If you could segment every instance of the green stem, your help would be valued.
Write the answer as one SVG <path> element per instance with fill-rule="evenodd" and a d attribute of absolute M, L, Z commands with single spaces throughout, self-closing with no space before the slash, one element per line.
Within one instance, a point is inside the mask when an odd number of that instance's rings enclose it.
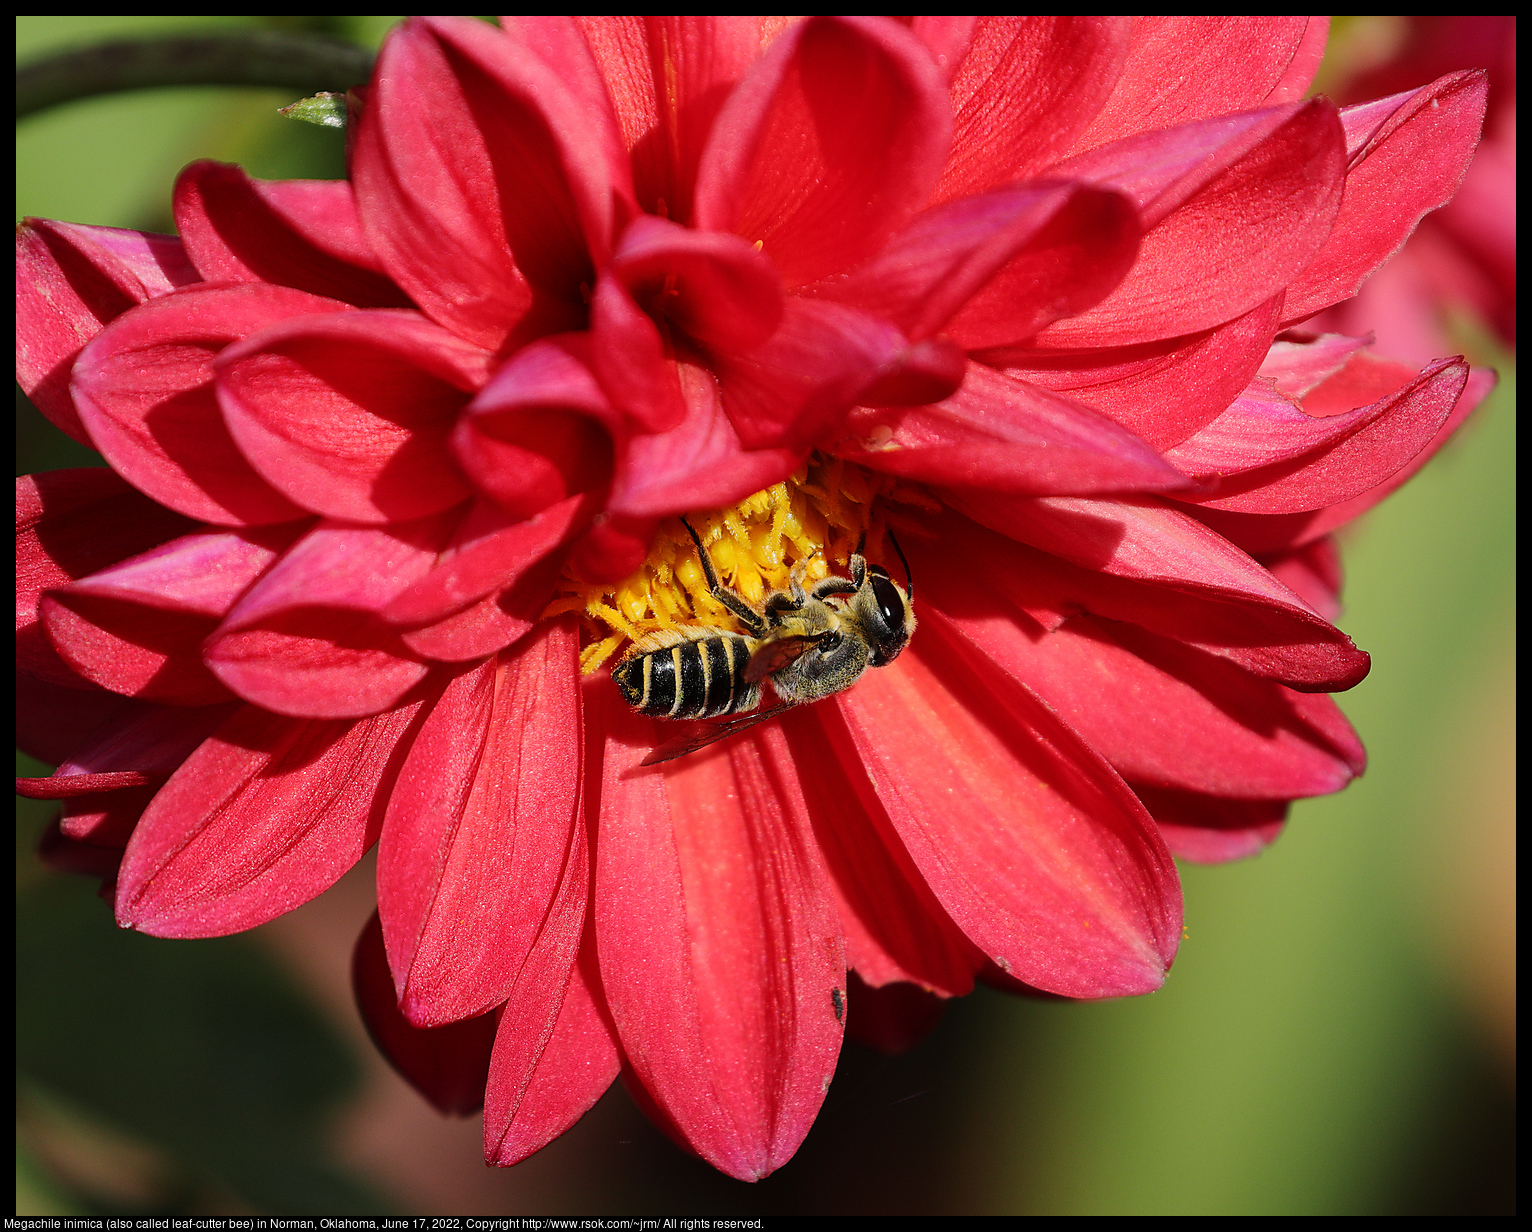
<path fill-rule="evenodd" d="M 17 118 L 77 99 L 132 89 L 211 85 L 283 88 L 302 96 L 322 91 L 340 92 L 367 81 L 375 57 L 370 50 L 351 44 L 312 36 L 266 31 L 243 31 L 217 34 L 111 41 L 74 49 L 28 63 L 17 71 Z"/>

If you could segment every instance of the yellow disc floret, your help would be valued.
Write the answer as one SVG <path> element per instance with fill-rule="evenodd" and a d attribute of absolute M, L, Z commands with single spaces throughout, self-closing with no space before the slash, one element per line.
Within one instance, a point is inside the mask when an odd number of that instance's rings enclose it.
<path fill-rule="evenodd" d="M 807 586 L 837 571 L 865 539 L 869 553 L 879 556 L 885 527 L 882 509 L 885 500 L 934 508 L 930 497 L 890 476 L 868 472 L 853 464 L 815 454 L 790 478 L 722 510 L 690 512 L 687 517 L 702 539 L 723 582 L 757 607 L 770 592 L 787 589 L 793 566 L 805 560 L 803 579 Z M 565 576 L 544 616 L 581 612 L 590 639 L 581 654 L 582 674 L 594 673 L 626 643 L 658 630 L 691 624 L 737 629 L 737 621 L 710 593 L 694 545 L 677 517 L 663 521 L 643 567 L 616 586 L 590 586 Z"/>

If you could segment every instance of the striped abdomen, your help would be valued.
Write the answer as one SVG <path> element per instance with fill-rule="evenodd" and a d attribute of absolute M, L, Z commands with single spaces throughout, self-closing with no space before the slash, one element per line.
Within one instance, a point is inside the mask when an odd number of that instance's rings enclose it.
<path fill-rule="evenodd" d="M 674 719 L 698 719 L 753 710 L 760 701 L 759 685 L 744 681 L 744 669 L 749 660 L 753 643 L 743 636 L 729 633 L 713 633 L 633 655 L 614 666 L 612 676 L 628 703 L 643 714 Z"/>

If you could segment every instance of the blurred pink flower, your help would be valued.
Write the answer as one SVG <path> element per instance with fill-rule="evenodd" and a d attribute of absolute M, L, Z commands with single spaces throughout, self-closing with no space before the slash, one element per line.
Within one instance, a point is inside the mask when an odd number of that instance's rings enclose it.
<path fill-rule="evenodd" d="M 40 408 L 112 466 L 20 480 L 19 662 L 28 748 L 60 768 L 27 790 L 66 799 L 51 858 L 114 878 L 118 922 L 164 937 L 212 936 L 255 926 L 318 895 L 377 841 L 379 916 L 357 947 L 356 992 L 379 1044 L 440 1108 L 484 1113 L 486 1159 L 513 1164 L 569 1128 L 618 1074 L 671 1136 L 734 1177 L 763 1177 L 793 1155 L 824 1099 L 847 1021 L 875 1043 L 908 1043 L 930 1002 L 990 981 L 1078 998 L 1143 993 L 1161 984 L 1181 934 L 1181 894 L 1171 854 L 1218 861 L 1257 852 L 1279 832 L 1290 800 L 1337 790 L 1363 768 L 1362 745 L 1327 694 L 1360 681 L 1369 661 L 1333 624 L 1340 572 L 1330 533 L 1413 474 L 1489 387 L 1458 358 L 1416 370 L 1371 357 L 1357 339 L 1291 330 L 1355 289 L 1458 184 L 1479 135 L 1484 77 L 1460 72 L 1386 101 L 1344 110 L 1304 95 L 1324 45 L 1325 23 L 1304 18 L 848 18 L 413 19 L 392 34 L 354 114 L 349 182 L 260 183 L 212 162 L 187 167 L 175 191 L 179 239 L 35 220 L 20 231 L 20 379 Z M 621 588 L 688 512 L 736 509 L 763 489 L 861 510 L 817 540 L 896 523 L 918 588 L 920 627 L 907 652 L 846 692 L 687 759 L 638 768 L 674 725 L 637 715 L 580 657 L 611 631 L 547 609 L 558 587 Z"/>

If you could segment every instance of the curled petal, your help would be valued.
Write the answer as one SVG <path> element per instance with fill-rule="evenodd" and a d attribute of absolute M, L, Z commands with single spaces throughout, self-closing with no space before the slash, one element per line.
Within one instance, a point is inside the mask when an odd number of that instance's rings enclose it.
<path fill-rule="evenodd" d="M 1019 342 L 1061 317 L 1077 315 L 1108 295 L 1132 265 L 1140 230 L 1134 205 L 1120 192 L 1077 183 L 1047 182 L 1009 187 L 955 201 L 924 212 L 856 271 L 806 288 L 806 294 L 870 310 L 893 321 L 913 340 L 923 339 L 943 330 L 964 349 L 973 349 Z"/>
<path fill-rule="evenodd" d="M 1266 514 L 1302 512 L 1336 505 L 1378 485 L 1420 453 L 1448 419 L 1468 380 L 1468 364 L 1460 360 L 1435 363 L 1397 394 L 1349 412 L 1320 419 L 1306 415 L 1288 399 L 1257 382 L 1219 418 L 1165 456 L 1190 474 L 1214 476 L 1217 481 L 1208 494 L 1178 494 L 1179 498 L 1212 508 Z"/>
<path fill-rule="evenodd" d="M 477 21 L 461 18 L 418 18 L 393 33 L 381 51 L 369 100 L 358 125 L 352 170 L 363 227 L 389 273 L 429 316 L 476 344 L 495 350 L 530 315 L 543 323 L 537 332 L 574 326 L 581 316 L 580 284 L 593 285 L 593 269 L 609 256 L 622 203 L 631 197 L 626 167 L 610 111 L 587 107 L 539 54 Z"/>
<path fill-rule="evenodd" d="M 1148 500 L 1093 501 L 1077 498 L 1003 498 L 991 495 L 958 497 L 949 491 L 947 499 L 1004 536 L 979 540 L 959 525 L 950 537 L 953 544 L 975 543 L 976 563 L 1002 592 L 1051 629 L 1078 610 L 1140 625 L 1227 658 L 1253 673 L 1304 692 L 1329 692 L 1351 687 L 1365 677 L 1371 661 L 1344 634 L 1312 610 L 1253 559 L 1185 513 Z M 1035 556 L 1006 538 L 1037 545 L 1043 551 Z M 1037 611 L 1038 590 L 1051 592 Z"/>
<path fill-rule="evenodd" d="M 1188 486 L 1189 480 L 1130 432 L 1084 405 L 1046 390 L 1032 387 L 974 363 L 960 391 L 938 404 L 913 408 L 860 408 L 847 420 L 848 439 L 835 452 L 864 466 L 928 483 L 1029 494 L 1167 490 Z"/>
<path fill-rule="evenodd" d="M 801 790 L 780 732 L 768 727 L 703 754 L 646 770 L 637 765 L 659 741 L 656 723 L 629 710 L 609 685 L 590 691 L 608 735 L 602 772 L 595 922 L 602 985 L 627 1058 L 646 1091 L 693 1150 L 730 1175 L 753 1181 L 790 1158 L 817 1113 L 835 1065 L 843 1032 L 834 997 L 844 995 L 844 960 L 833 898 L 812 839 Z"/>
<path fill-rule="evenodd" d="M 1195 863 L 1223 863 L 1257 855 L 1273 842 L 1283 830 L 1291 802 L 1284 800 L 1247 800 L 1136 786 L 1136 790 L 1155 819 L 1173 855 Z"/>
<path fill-rule="evenodd" d="M 608 271 L 599 276 L 593 298 L 590 358 L 593 371 L 609 399 L 643 431 L 659 432 L 674 427 L 686 414 L 673 362 L 668 359 L 659 328 L 647 313 L 641 310 L 627 289 Z"/>
<path fill-rule="evenodd" d="M 784 448 L 805 450 L 834 432 L 851 406 L 881 379 L 899 371 L 910 347 L 902 333 L 880 317 L 834 303 L 796 298 L 788 300 L 782 324 L 766 344 L 740 356 L 718 356 L 712 366 L 717 374 L 724 408 L 741 440 L 750 449 Z"/>
<path fill-rule="evenodd" d="M 727 351 L 745 350 L 766 341 L 782 318 L 782 283 L 770 260 L 758 249 L 733 234 L 688 229 L 647 214 L 634 220 L 625 231 L 612 263 L 613 272 L 652 316 L 665 318 L 701 344 Z"/>
<path fill-rule="evenodd" d="M 360 227 L 352 185 L 346 180 L 257 181 L 235 165 L 198 159 L 183 170 L 177 180 L 174 199 L 176 226 L 188 253 L 205 281 L 271 282 L 365 307 L 408 307 L 409 299 L 382 271 L 382 267 Z"/>
<path fill-rule="evenodd" d="M 1368 343 L 1368 338 L 1354 338 L 1339 334 L 1303 335 L 1294 332 L 1275 338 L 1259 369 L 1259 376 L 1271 382 L 1274 387 L 1289 397 L 1300 399 L 1341 371 Z"/>
<path fill-rule="evenodd" d="M 110 323 L 81 353 L 73 371 L 76 406 L 92 441 L 120 475 L 161 503 L 199 520 L 232 525 L 280 522 L 303 516 L 305 511 L 271 487 L 243 457 L 225 425 L 215 397 L 212 362 L 226 345 L 288 318 L 344 310 L 345 304 L 281 287 L 245 282 L 191 287 L 140 305 Z"/>
<path fill-rule="evenodd" d="M 951 114 L 941 77 L 924 47 L 910 33 L 883 19 L 815 17 L 788 29 L 749 71 L 717 116 L 703 160 L 696 191 L 696 225 L 705 230 L 731 231 L 763 246 L 790 289 L 851 267 L 873 253 L 926 201 L 940 174 L 951 139 Z"/>
<path fill-rule="evenodd" d="M 208 640 L 204 654 L 210 669 L 235 693 L 279 713 L 327 718 L 358 717 L 393 707 L 429 669 L 405 649 L 397 632 L 378 615 L 399 592 L 426 573 L 451 530 L 452 519 L 437 517 L 380 529 L 322 523 L 294 545 L 242 598 Z"/>
<path fill-rule="evenodd" d="M 254 927 L 307 902 L 337 881 L 376 840 L 391 788 L 422 700 L 417 698 L 389 712 L 356 721 L 292 720 L 247 705 L 195 751 L 159 792 L 132 833 L 118 882 L 116 909 L 118 923 L 161 937 L 221 936 Z"/>
<path fill-rule="evenodd" d="M 382 613 L 385 619 L 402 627 L 434 622 L 456 614 L 492 592 L 514 584 L 586 525 L 593 511 L 593 501 L 577 495 L 552 505 L 527 520 L 511 519 L 495 508 L 478 507 L 464 522 L 453 542 L 446 547 L 434 569 L 393 598 Z"/>
<path fill-rule="evenodd" d="M 48 593 L 41 604 L 42 621 L 55 648 L 77 673 L 115 692 L 183 706 L 207 705 L 225 700 L 229 694 L 202 662 L 201 645 L 243 593 L 302 531 L 301 525 L 236 531 L 214 531 L 186 536 Z"/>
<path fill-rule="evenodd" d="M 927 611 L 919 637 L 898 660 L 835 699 L 836 711 L 824 719 L 832 744 L 844 758 L 857 757 L 917 867 L 958 926 L 1005 971 L 1038 988 L 1078 998 L 1149 992 L 1160 985 L 1180 940 L 1181 898 L 1174 867 L 1147 813 L 1109 767 L 1024 686 L 994 675 L 939 614 Z"/>
<path fill-rule="evenodd" d="M 1055 174 L 1119 187 L 1138 203 L 1146 232 L 1131 272 L 1104 301 L 1078 316 L 1055 322 L 1038 336 L 1038 345 L 1093 347 L 1136 343 L 1197 332 L 1244 314 L 1284 289 L 1323 247 L 1340 205 L 1345 178 L 1344 136 L 1334 108 L 1323 99 L 1203 121 L 1133 137 L 1073 158 L 1056 169 Z M 1188 267 L 1198 270 L 1196 279 L 1187 279 Z"/>
<path fill-rule="evenodd" d="M 82 347 L 98 334 L 103 326 L 130 308 L 200 279 L 177 238 L 140 232 L 26 218 L 17 230 L 17 380 L 28 396 L 53 423 L 77 441 L 89 445 L 89 436 L 78 418 L 68 386 L 73 365 Z"/>
<path fill-rule="evenodd" d="M 305 318 L 276 325 L 226 349 L 215 362 L 218 398 L 228 429 L 245 458 L 277 489 L 296 504 L 322 515 L 363 523 L 402 521 L 435 513 L 465 499 L 470 491 L 447 446 L 458 414 L 488 377 L 488 354 L 413 313 L 368 311 Z"/>
<path fill-rule="evenodd" d="M 669 433 L 634 436 L 620 460 L 608 502 L 609 510 L 627 520 L 654 519 L 699 508 L 726 506 L 787 477 L 801 461 L 805 450 L 782 447 L 746 449 L 722 401 L 718 384 L 709 369 L 683 361 L 679 366 L 682 389 L 688 408 L 686 420 Z M 648 547 L 645 541 L 639 545 L 640 553 Z"/>
<path fill-rule="evenodd" d="M 1130 625 L 1079 615 L 1051 632 L 1003 610 L 983 610 L 979 581 L 964 581 L 953 572 L 941 577 L 937 600 L 960 633 L 1000 670 L 1031 688 L 1123 776 L 1131 782 L 1234 797 L 1291 799 L 1339 791 L 1363 768 L 1361 744 L 1327 694 L 1301 694 L 1253 676 L 1226 660 Z M 1118 703 L 1123 696 L 1134 699 L 1131 708 Z"/>
<path fill-rule="evenodd" d="M 571 496 L 603 487 L 610 481 L 614 448 L 627 437 L 631 427 L 607 398 L 590 367 L 588 339 L 579 334 L 541 340 L 519 351 L 477 396 L 455 430 L 452 444 L 458 462 L 480 491 L 499 504 L 509 515 L 528 518 Z"/>
<path fill-rule="evenodd" d="M 492 1013 L 434 1028 L 415 1027 L 399 1010 L 385 952 L 379 916 L 375 911 L 358 939 L 352 958 L 352 987 L 362 1019 L 375 1045 L 405 1079 L 444 1115 L 470 1116 L 482 1105 L 499 1014 Z"/>
<path fill-rule="evenodd" d="M 1223 325 L 1190 336 L 1153 343 L 1097 350 L 1013 348 L 978 356 L 1018 380 L 1063 393 L 1107 415 L 1160 451 L 1177 444 L 1222 413 L 1263 366 L 1283 298 L 1279 295 Z"/>
<path fill-rule="evenodd" d="M 1488 82 L 1483 70 L 1450 74 L 1420 89 L 1342 111 L 1347 156 L 1344 201 L 1325 246 L 1287 290 L 1286 320 L 1299 321 L 1354 294 L 1363 281 L 1403 244 L 1424 214 L 1448 202 L 1461 182 L 1480 139 Z"/>
<path fill-rule="evenodd" d="M 379 908 L 401 1010 L 415 1026 L 434 1026 L 483 1013 L 508 1001 L 538 946 L 551 946 L 562 956 L 562 970 L 547 974 L 557 985 L 540 1001 L 556 1005 L 578 945 L 588 878 L 580 805 L 581 755 L 577 636 L 567 618 L 452 681 L 434 706 L 413 743 L 390 802 L 379 853 Z M 553 910 L 567 894 L 577 893 L 567 909 Z"/>
<path fill-rule="evenodd" d="M 44 592 L 84 577 L 101 568 L 136 555 L 191 530 L 196 523 L 149 500 L 108 468 L 81 468 L 20 477 L 16 481 L 16 599 L 17 663 L 19 672 L 76 690 L 89 686 L 58 657 L 38 622 L 39 603 Z"/>
<path fill-rule="evenodd" d="M 1248 552 L 1264 557 L 1305 547 L 1366 512 L 1404 484 L 1435 456 L 1497 383 L 1495 373 L 1489 369 L 1471 369 L 1459 400 L 1433 438 L 1404 466 L 1382 482 L 1349 500 L 1316 511 L 1282 515 L 1249 514 L 1187 505 L 1188 512 L 1219 535 Z M 1391 369 L 1414 376 L 1404 365 L 1382 364 L 1358 356 L 1367 367 L 1382 368 L 1384 373 L 1369 373 L 1359 382 L 1350 381 L 1351 370 L 1362 366 L 1356 361 L 1304 401 L 1309 405 L 1329 406 L 1328 389 L 1333 384 L 1343 405 L 1350 408 L 1359 400 L 1358 385 L 1378 394 L 1380 388 L 1397 388 L 1385 374 Z"/>

